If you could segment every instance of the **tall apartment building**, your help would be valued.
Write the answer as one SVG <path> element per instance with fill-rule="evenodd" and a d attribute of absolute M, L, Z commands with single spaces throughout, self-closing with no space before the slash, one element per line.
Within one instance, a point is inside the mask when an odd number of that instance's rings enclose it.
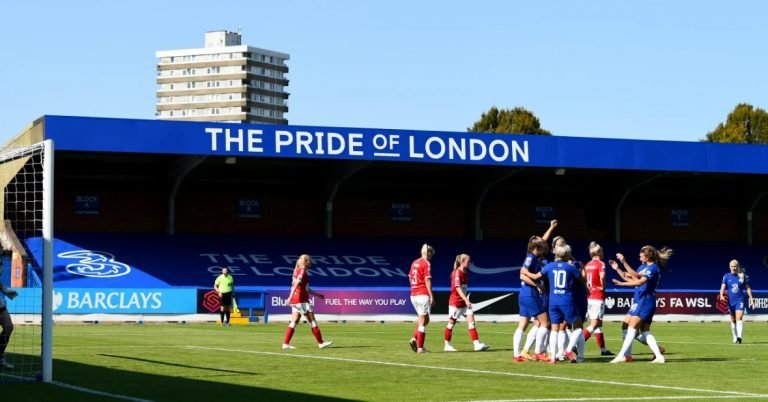
<path fill-rule="evenodd" d="M 242 45 L 240 33 L 224 31 L 214 31 L 205 33 L 205 48 L 156 51 L 158 62 L 156 115 L 158 119 L 177 120 L 288 124 L 285 114 L 289 111 L 287 101 L 289 94 L 286 90 L 290 81 L 284 77 L 290 71 L 285 62 L 290 58 L 288 54 Z"/>

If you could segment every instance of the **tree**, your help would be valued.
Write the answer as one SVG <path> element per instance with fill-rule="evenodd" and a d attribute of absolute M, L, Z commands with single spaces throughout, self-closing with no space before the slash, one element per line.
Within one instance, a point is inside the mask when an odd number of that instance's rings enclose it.
<path fill-rule="evenodd" d="M 505 133 L 547 135 L 552 135 L 549 131 L 542 129 L 538 118 L 531 112 L 522 107 L 516 107 L 512 109 L 499 109 L 494 106 L 488 112 L 483 113 L 479 121 L 475 122 L 473 126 L 467 130 L 471 132 Z"/>
<path fill-rule="evenodd" d="M 741 103 L 736 106 L 732 112 L 728 114 L 725 123 L 721 123 L 712 131 L 708 133 L 703 141 L 711 142 L 732 143 L 743 143 L 768 144 L 768 113 L 764 110 L 759 108 L 755 108 L 751 105 L 746 103 Z"/>

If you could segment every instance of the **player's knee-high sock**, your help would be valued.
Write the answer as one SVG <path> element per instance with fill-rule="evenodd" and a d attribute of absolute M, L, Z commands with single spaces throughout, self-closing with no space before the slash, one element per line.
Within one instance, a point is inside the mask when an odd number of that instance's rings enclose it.
<path fill-rule="evenodd" d="M 643 333 L 645 340 L 646 338 L 647 344 L 653 352 L 655 356 L 660 356 L 662 355 L 660 351 L 659 347 L 655 338 L 651 333 L 650 331 L 643 332 Z"/>
<path fill-rule="evenodd" d="M 565 351 L 566 341 L 567 336 L 565 331 L 558 331 L 557 334 L 557 348 L 558 352 L 563 352 Z"/>
<path fill-rule="evenodd" d="M 594 327 L 590 326 L 583 330 L 583 337 L 585 341 L 588 340 L 594 331 L 595 330 Z"/>
<path fill-rule="evenodd" d="M 555 331 L 551 332 L 551 338 L 549 342 L 549 346 L 550 360 L 555 362 L 557 354 L 559 352 L 558 347 L 558 337 L 559 331 Z"/>
<path fill-rule="evenodd" d="M 622 347 L 617 356 L 631 356 L 631 346 L 637 334 L 637 330 L 633 328 L 627 328 Z"/>
<path fill-rule="evenodd" d="M 225 323 L 224 316 L 225 318 L 225 314 L 224 311 L 220 311 L 220 321 L 222 324 Z"/>
<path fill-rule="evenodd" d="M 226 311 L 225 314 L 225 318 L 227 323 L 231 322 L 230 321 L 230 311 Z"/>
<path fill-rule="evenodd" d="M 479 342 L 479 338 L 478 333 L 476 329 L 475 324 L 474 322 L 468 324 L 469 328 L 468 329 L 470 337 L 473 343 L 477 343 Z"/>
<path fill-rule="evenodd" d="M 733 339 L 734 343 L 735 342 L 738 336 L 737 332 L 736 323 L 733 321 L 731 321 L 731 327 Z"/>
<path fill-rule="evenodd" d="M 541 353 L 545 352 L 545 346 L 550 334 L 550 330 L 546 328 L 542 328 L 540 327 L 536 334 L 536 353 Z M 554 342 L 549 342 L 552 343 Z"/>
<path fill-rule="evenodd" d="M 446 343 L 449 343 L 451 341 L 452 337 L 452 332 L 454 324 L 453 324 L 449 322 L 446 327 L 444 334 L 444 339 Z"/>
<path fill-rule="evenodd" d="M 743 320 L 739 320 L 737 321 L 736 322 L 736 330 L 737 338 L 742 338 L 743 332 Z"/>
<path fill-rule="evenodd" d="M 595 329 L 594 334 L 596 341 L 598 345 L 601 349 L 601 351 L 605 351 L 606 350 L 604 336 L 601 329 L 599 327 Z"/>
<path fill-rule="evenodd" d="M 521 351 L 520 347 L 522 342 L 523 330 L 522 329 L 518 327 L 515 332 L 513 338 L 513 353 L 514 357 L 518 357 L 521 355 Z"/>
<path fill-rule="evenodd" d="M 290 322 L 286 330 L 285 336 L 284 339 L 284 344 L 290 344 L 290 342 L 294 333 L 295 329 L 295 322 L 291 321 L 293 322 Z"/>
<path fill-rule="evenodd" d="M 626 344 L 626 339 L 628 335 L 628 329 L 623 328 L 622 330 L 623 340 L 622 345 Z M 633 355 L 632 354 L 632 342 L 630 342 L 628 347 L 624 355 L 629 356 Z"/>
<path fill-rule="evenodd" d="M 577 340 L 576 346 L 578 350 L 578 356 L 583 359 L 585 355 L 585 341 L 582 334 Z"/>
<path fill-rule="evenodd" d="M 536 340 L 537 333 L 540 329 L 540 327 L 533 326 L 533 327 L 527 334 L 525 343 L 522 349 L 522 351 L 528 352 L 533 344 Z"/>
<path fill-rule="evenodd" d="M 417 340 L 417 346 L 420 350 L 424 348 L 425 338 L 425 333 L 426 327 L 424 326 L 419 326 L 417 330 L 416 338 Z"/>
<path fill-rule="evenodd" d="M 311 330 L 314 336 L 319 344 L 324 342 L 319 328 L 317 325 L 316 321 L 312 321 L 311 324 Z"/>
<path fill-rule="evenodd" d="M 563 350 L 566 352 L 572 352 L 574 348 L 580 340 L 583 342 L 583 334 L 581 330 L 573 330 L 569 338 L 567 347 Z"/>

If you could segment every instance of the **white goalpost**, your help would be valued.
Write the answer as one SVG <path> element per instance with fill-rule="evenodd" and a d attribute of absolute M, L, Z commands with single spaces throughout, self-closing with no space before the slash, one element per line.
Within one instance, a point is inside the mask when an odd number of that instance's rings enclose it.
<path fill-rule="evenodd" d="M 0 277 L 0 321 L 3 325 L 0 329 L 0 382 L 33 380 L 52 381 L 53 277 L 53 144 L 50 139 L 40 143 L 23 147 L 0 147 L 0 181 L 3 187 L 3 196 L 0 202 L 0 213 L 3 219 L 0 223 L 0 254 L 2 265 Z"/>

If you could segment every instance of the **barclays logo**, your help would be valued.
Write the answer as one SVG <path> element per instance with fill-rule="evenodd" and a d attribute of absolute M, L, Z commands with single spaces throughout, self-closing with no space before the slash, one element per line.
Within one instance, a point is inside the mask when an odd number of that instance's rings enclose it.
<path fill-rule="evenodd" d="M 114 255 L 105 252 L 86 250 L 75 250 L 65 252 L 58 254 L 58 258 L 69 259 L 75 259 L 77 262 L 66 265 L 66 271 L 72 274 L 95 278 L 112 278 L 126 275 L 130 273 L 131 269 L 129 265 L 114 260 Z"/>

